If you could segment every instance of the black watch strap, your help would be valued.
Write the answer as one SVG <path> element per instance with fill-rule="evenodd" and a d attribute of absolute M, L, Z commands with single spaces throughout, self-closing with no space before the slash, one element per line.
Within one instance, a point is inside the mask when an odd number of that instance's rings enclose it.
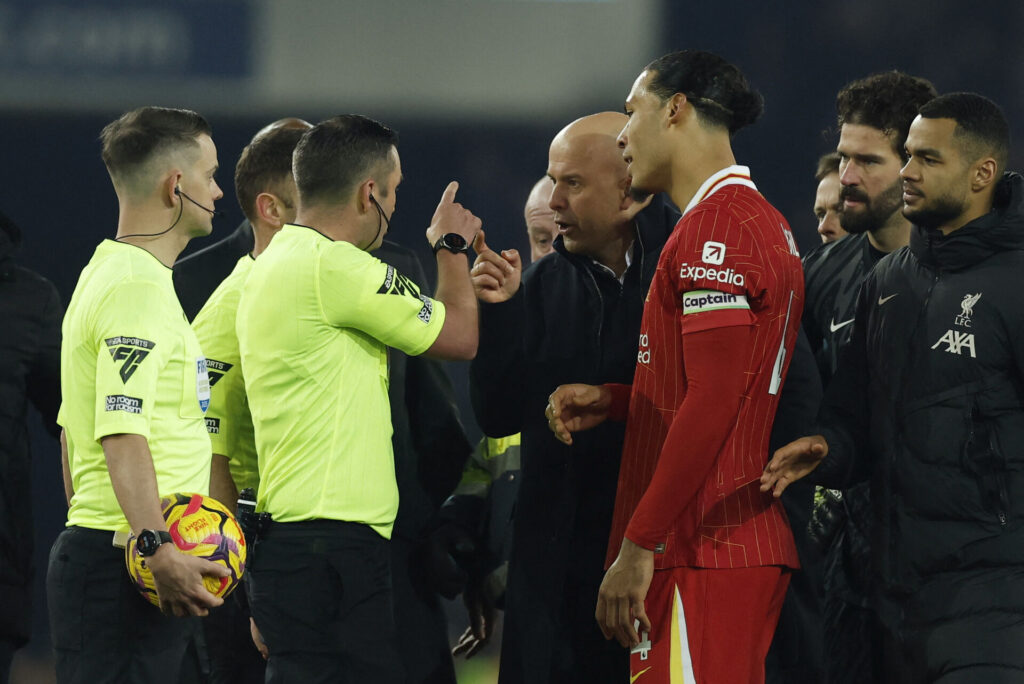
<path fill-rule="evenodd" d="M 468 253 L 469 245 L 465 238 L 461 235 L 457 233 L 448 233 L 443 235 L 433 246 L 433 251 L 435 255 L 440 249 L 446 249 L 456 254 L 461 253 L 465 254 Z"/>
<path fill-rule="evenodd" d="M 145 556 L 152 556 L 163 543 L 172 543 L 173 540 L 169 532 L 161 530 L 157 531 L 145 529 L 139 533 L 137 540 L 137 547 L 140 555 Z"/>

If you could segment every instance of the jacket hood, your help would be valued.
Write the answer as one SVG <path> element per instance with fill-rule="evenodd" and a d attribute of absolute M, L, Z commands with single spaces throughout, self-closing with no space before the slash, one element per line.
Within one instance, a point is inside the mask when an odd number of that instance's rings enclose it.
<path fill-rule="evenodd" d="M 944 235 L 938 230 L 913 226 L 910 238 L 910 249 L 917 259 L 927 265 L 950 271 L 958 271 L 977 263 L 996 253 L 1011 250 L 1024 250 L 1024 177 L 1014 171 L 1005 174 L 996 187 L 992 210 L 948 235 Z"/>

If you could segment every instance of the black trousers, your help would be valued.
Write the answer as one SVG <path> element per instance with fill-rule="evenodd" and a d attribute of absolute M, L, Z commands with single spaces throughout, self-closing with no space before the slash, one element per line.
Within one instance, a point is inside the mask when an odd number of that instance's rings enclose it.
<path fill-rule="evenodd" d="M 112 532 L 70 526 L 60 534 L 51 549 L 47 575 L 47 599 L 58 684 L 103 684 L 108 683 L 177 684 L 189 637 L 195 625 L 195 619 L 165 616 L 136 591 L 126 571 L 123 550 L 112 546 Z"/>
<path fill-rule="evenodd" d="M 207 684 L 262 684 L 265 679 L 266 663 L 252 641 L 247 603 L 245 599 L 245 587 L 238 587 L 225 601 L 223 605 L 211 610 L 209 616 L 202 621 L 203 650 L 208 671 Z"/>
<path fill-rule="evenodd" d="M 295 523 L 272 523 L 265 537 L 256 544 L 249 576 L 252 613 L 270 651 L 266 684 L 402 683 L 403 671 L 396 651 L 388 542 L 366 525 L 339 521 L 315 520 Z"/>

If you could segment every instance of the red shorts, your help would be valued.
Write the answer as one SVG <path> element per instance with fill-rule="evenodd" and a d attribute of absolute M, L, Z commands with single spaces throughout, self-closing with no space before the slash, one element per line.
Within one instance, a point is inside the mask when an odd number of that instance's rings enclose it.
<path fill-rule="evenodd" d="M 681 567 L 655 571 L 645 602 L 645 609 L 651 624 L 651 634 L 641 633 L 641 643 L 630 654 L 631 684 L 763 684 L 765 676 L 765 657 L 771 643 L 790 577 L 788 569 L 776 566 L 732 569 L 712 569 Z"/>

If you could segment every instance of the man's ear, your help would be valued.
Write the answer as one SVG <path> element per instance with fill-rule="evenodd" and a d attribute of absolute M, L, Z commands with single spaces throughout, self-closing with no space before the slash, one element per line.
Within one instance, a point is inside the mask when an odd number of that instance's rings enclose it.
<path fill-rule="evenodd" d="M 180 170 L 175 169 L 168 173 L 160 185 L 160 197 L 165 206 L 169 208 L 176 206 L 179 202 L 183 202 L 184 198 L 178 195 L 180 188 L 180 182 L 183 175 Z"/>
<path fill-rule="evenodd" d="M 667 101 L 668 115 L 668 123 L 672 125 L 681 123 L 685 118 L 687 111 L 687 106 L 688 100 L 686 95 L 682 93 L 676 93 Z"/>
<path fill-rule="evenodd" d="M 972 192 L 979 192 L 984 190 L 999 180 L 998 165 L 994 158 L 989 157 L 978 161 L 972 167 L 970 176 L 971 188 Z"/>
<path fill-rule="evenodd" d="M 630 181 L 629 177 L 624 177 L 619 181 L 620 203 L 620 211 L 627 212 L 627 216 L 630 220 L 637 214 L 648 206 L 655 195 L 651 194 L 639 200 L 635 198 L 630 191 Z"/>
<path fill-rule="evenodd" d="M 370 178 L 361 183 L 357 190 L 357 206 L 360 213 L 367 213 L 376 211 L 373 203 L 370 198 L 372 194 L 376 199 L 376 193 L 379 189 L 374 179 Z"/>
<path fill-rule="evenodd" d="M 280 198 L 273 194 L 268 192 L 258 194 L 255 201 L 256 212 L 262 220 L 279 229 L 283 224 L 282 216 L 283 203 Z"/>

